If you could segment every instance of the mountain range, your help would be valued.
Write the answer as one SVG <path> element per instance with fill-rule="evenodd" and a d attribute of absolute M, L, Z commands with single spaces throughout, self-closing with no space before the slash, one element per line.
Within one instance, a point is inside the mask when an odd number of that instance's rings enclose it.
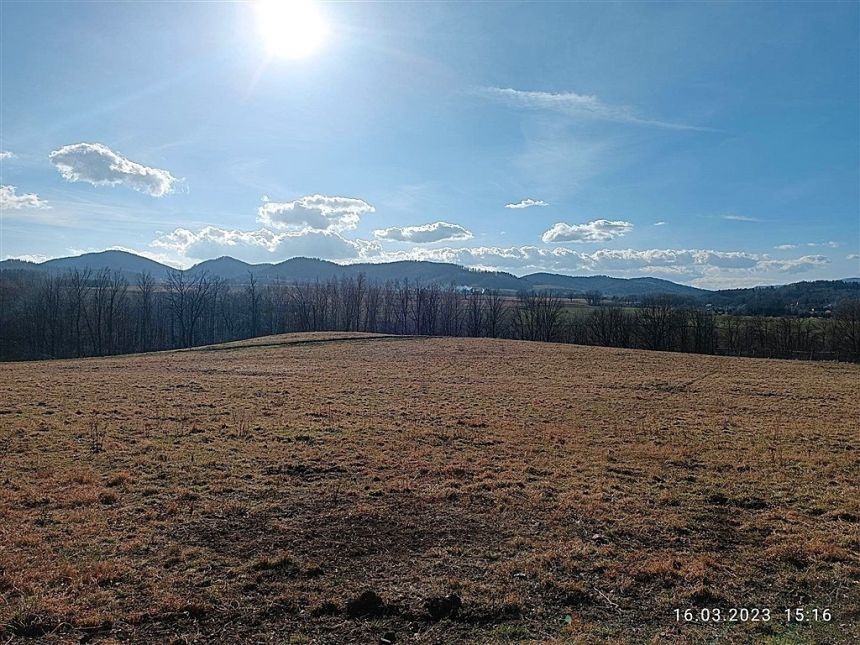
<path fill-rule="evenodd" d="M 519 277 L 509 273 L 473 270 L 455 264 L 423 261 L 404 261 L 385 263 L 365 263 L 342 265 L 329 261 L 300 257 L 292 258 L 279 263 L 250 264 L 228 256 L 203 261 L 185 270 L 191 276 L 204 272 L 234 282 L 246 282 L 251 273 L 260 283 L 326 280 L 363 274 L 371 282 L 383 282 L 396 280 L 425 283 L 452 284 L 463 287 L 517 291 L 525 289 L 545 289 L 570 292 L 599 291 L 608 296 L 639 296 L 651 293 L 668 293 L 681 296 L 694 296 L 707 292 L 701 289 L 651 277 L 625 279 L 606 276 L 571 276 L 546 273 L 537 273 Z M 36 263 L 19 260 L 7 260 L 0 262 L 0 270 L 63 271 L 76 269 L 109 270 L 119 272 L 131 279 L 146 271 L 157 279 L 164 278 L 173 268 L 153 260 L 124 251 L 110 250 L 70 257 L 58 258 Z"/>
<path fill-rule="evenodd" d="M 227 256 L 198 263 L 184 271 L 192 277 L 204 272 L 235 283 L 246 283 L 252 274 L 261 285 L 278 281 L 287 283 L 312 281 L 363 275 L 371 282 L 381 283 L 395 280 L 446 285 L 513 292 L 524 290 L 551 290 L 566 294 L 598 291 L 607 297 L 635 298 L 657 293 L 698 299 L 725 308 L 744 308 L 749 311 L 805 311 L 823 308 L 848 298 L 860 298 L 860 278 L 848 278 L 844 280 L 801 282 L 778 286 L 711 291 L 652 277 L 620 278 L 601 275 L 593 276 L 573 276 L 540 272 L 519 277 L 506 272 L 476 270 L 449 263 L 418 261 L 342 265 L 325 260 L 297 257 L 278 263 L 251 264 Z M 1 271 L 58 272 L 77 269 L 98 271 L 105 268 L 122 273 L 132 281 L 142 273 L 147 272 L 157 279 L 164 279 L 173 268 L 148 258 L 120 250 L 108 251 L 54 259 L 38 263 L 11 259 L 0 262 Z"/>

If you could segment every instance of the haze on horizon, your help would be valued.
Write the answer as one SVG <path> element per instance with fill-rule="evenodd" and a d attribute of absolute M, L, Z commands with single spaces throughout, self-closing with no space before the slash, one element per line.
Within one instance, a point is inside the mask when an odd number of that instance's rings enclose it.
<path fill-rule="evenodd" d="M 118 247 L 180 268 L 225 255 L 257 264 L 306 255 L 343 263 L 412 259 L 441 261 L 524 274 L 540 271 L 578 275 L 653 276 L 708 289 L 860 276 L 860 5 L 853 3 L 518 4 L 257 2 L 239 3 L 33 3 L 2 0 L 0 15 L 0 258 L 46 259 Z"/>

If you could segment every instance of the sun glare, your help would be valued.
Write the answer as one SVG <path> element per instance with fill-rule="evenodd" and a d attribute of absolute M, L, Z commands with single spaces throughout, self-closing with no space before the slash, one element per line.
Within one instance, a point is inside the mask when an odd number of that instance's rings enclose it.
<path fill-rule="evenodd" d="M 319 49 L 328 32 L 327 26 L 316 4 L 308 0 L 263 0 L 256 3 L 257 19 L 260 33 L 270 55 L 283 58 L 295 59 L 307 57 Z"/>

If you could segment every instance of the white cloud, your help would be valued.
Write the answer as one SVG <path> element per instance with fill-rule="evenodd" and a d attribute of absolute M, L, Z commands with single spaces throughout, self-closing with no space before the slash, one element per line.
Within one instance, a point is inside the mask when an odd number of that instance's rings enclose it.
<path fill-rule="evenodd" d="M 362 215 L 375 212 L 375 208 L 361 199 L 314 194 L 289 202 L 274 202 L 263 196 L 263 203 L 257 210 L 257 221 L 266 227 L 297 232 L 340 232 L 356 228 Z"/>
<path fill-rule="evenodd" d="M 123 185 L 136 191 L 145 193 L 155 197 L 160 197 L 175 191 L 180 181 L 166 170 L 146 166 L 123 157 L 106 146 L 98 143 L 80 143 L 65 146 L 51 152 L 49 158 L 65 180 L 72 182 L 83 181 L 97 186 L 108 185 L 112 186 Z"/>
<path fill-rule="evenodd" d="M 833 241 L 829 241 L 825 242 L 808 242 L 805 246 L 813 248 L 817 247 L 830 248 L 837 248 L 841 246 L 840 243 Z M 801 244 L 783 244 L 773 247 L 778 250 L 789 250 L 799 248 Z"/>
<path fill-rule="evenodd" d="M 657 227 L 664 226 L 668 223 L 664 221 L 658 221 L 653 223 L 653 226 Z"/>
<path fill-rule="evenodd" d="M 766 270 L 771 270 L 783 273 L 801 273 L 831 263 L 828 257 L 820 255 L 807 255 L 796 259 L 780 260 L 765 259 L 758 262 L 757 267 Z"/>
<path fill-rule="evenodd" d="M 847 257 L 846 255 L 846 259 L 852 260 L 856 259 L 860 259 L 860 254 L 849 254 Z"/>
<path fill-rule="evenodd" d="M 633 109 L 626 106 L 604 104 L 597 96 L 565 92 L 556 93 L 543 91 L 527 91 L 510 88 L 488 87 L 479 89 L 480 94 L 501 100 L 510 105 L 525 109 L 554 111 L 573 117 L 588 117 L 601 120 L 681 130 L 706 130 L 694 126 L 645 118 L 641 116 Z"/>
<path fill-rule="evenodd" d="M 598 242 L 611 240 L 625 235 L 634 229 L 632 223 L 620 220 L 613 220 L 599 219 L 582 224 L 575 224 L 557 223 L 542 234 L 542 241 L 546 243 L 573 242 Z"/>
<path fill-rule="evenodd" d="M 752 222 L 760 222 L 761 220 L 757 218 L 742 215 L 732 214 L 727 214 L 722 216 L 722 219 L 731 221 Z"/>
<path fill-rule="evenodd" d="M 348 240 L 334 232 L 322 231 L 300 232 L 276 232 L 266 229 L 251 231 L 231 230 L 208 226 L 195 232 L 184 228 L 179 228 L 154 240 L 150 246 L 168 251 L 180 258 L 202 260 L 227 255 L 251 262 L 274 262 L 297 256 L 314 257 L 338 261 L 356 260 L 381 250 L 378 243 L 361 240 Z"/>
<path fill-rule="evenodd" d="M 403 227 L 392 227 L 374 231 L 374 235 L 377 239 L 389 241 L 397 241 L 419 243 L 428 243 L 457 240 L 467 240 L 473 237 L 472 233 L 460 225 L 440 221 L 423 225 Z"/>
<path fill-rule="evenodd" d="M 5 160 L 15 158 L 15 154 L 9 151 L 0 151 L 0 160 Z"/>
<path fill-rule="evenodd" d="M 509 271 L 518 275 L 540 271 L 587 275 L 608 274 L 621 277 L 659 276 L 705 288 L 722 288 L 784 282 L 786 274 L 807 272 L 827 265 L 830 261 L 822 256 L 808 256 L 787 260 L 772 260 L 766 256 L 740 251 L 721 251 L 705 249 L 602 249 L 587 253 L 562 247 L 515 246 L 511 247 L 419 248 L 381 253 L 364 259 L 373 262 L 384 262 L 402 260 L 423 260 L 454 263 L 473 268 Z"/>
<path fill-rule="evenodd" d="M 533 207 L 542 207 L 550 205 L 543 200 L 535 200 L 530 198 L 526 198 L 516 203 L 509 203 L 505 205 L 505 208 L 512 209 L 523 209 Z"/>
<path fill-rule="evenodd" d="M 21 255 L 10 256 L 3 258 L 6 260 L 17 260 L 34 263 L 41 263 L 51 258 L 51 256 L 40 254 L 25 254 Z"/>
<path fill-rule="evenodd" d="M 594 252 L 588 256 L 595 266 L 608 270 L 619 269 L 624 270 L 633 268 L 640 269 L 651 269 L 655 267 L 682 267 L 711 266 L 725 268 L 753 268 L 760 259 L 756 255 L 743 252 L 729 252 L 695 249 L 649 249 L 645 250 L 623 249 L 618 250 L 602 249 Z"/>
<path fill-rule="evenodd" d="M 34 193 L 30 193 L 16 194 L 16 187 L 11 185 L 0 186 L 0 209 L 4 210 L 35 209 L 45 209 L 50 208 L 47 202 Z"/>

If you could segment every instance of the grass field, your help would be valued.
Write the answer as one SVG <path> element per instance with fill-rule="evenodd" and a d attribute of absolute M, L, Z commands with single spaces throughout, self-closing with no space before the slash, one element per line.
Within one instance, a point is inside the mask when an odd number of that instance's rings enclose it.
<path fill-rule="evenodd" d="M 400 643 L 513 642 L 858 642 L 860 612 L 860 481 L 860 365 L 739 359 L 496 340 L 392 337 L 351 334 L 305 334 L 264 338 L 212 348 L 116 358 L 4 364 L 0 384 L 0 642 L 26 637 L 63 641 L 378 643 L 383 635 Z M 675 608 L 770 608 L 770 622 L 677 623 Z M 784 608 L 830 609 L 832 621 L 786 625 Z"/>

